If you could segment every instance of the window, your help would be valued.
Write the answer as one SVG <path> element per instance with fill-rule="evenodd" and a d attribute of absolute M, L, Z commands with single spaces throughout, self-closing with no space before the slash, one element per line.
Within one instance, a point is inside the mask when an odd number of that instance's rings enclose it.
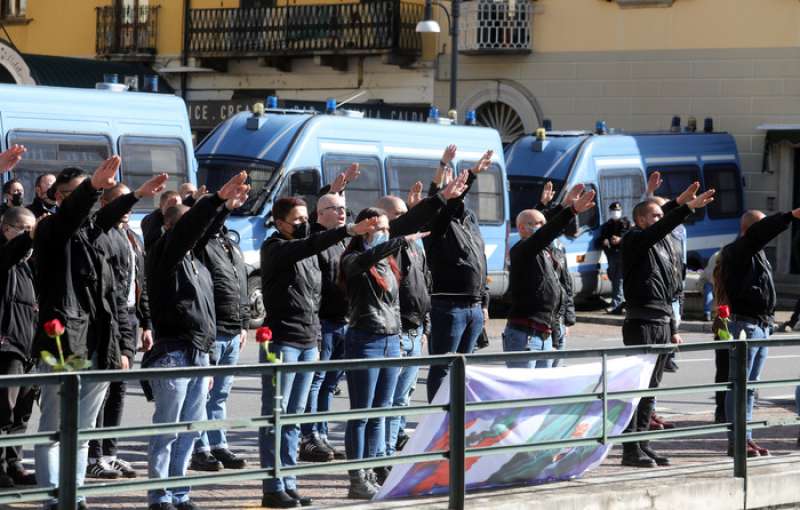
<path fill-rule="evenodd" d="M 0 18 L 22 18 L 26 15 L 27 0 L 0 0 Z"/>
<path fill-rule="evenodd" d="M 659 171 L 663 180 L 661 187 L 656 191 L 656 195 L 662 197 L 667 198 L 671 200 L 676 198 L 693 183 L 700 181 L 700 168 L 696 165 L 676 165 L 674 166 L 662 166 L 648 167 L 647 172 L 648 178 L 654 171 Z M 693 223 L 702 219 L 704 214 L 704 209 L 700 208 L 689 216 L 687 223 Z"/>
<path fill-rule="evenodd" d="M 499 224 L 504 222 L 504 191 L 500 167 L 496 164 L 492 164 L 489 169 L 477 175 L 477 178 L 465 199 L 465 203 L 477 216 L 480 223 Z M 461 161 L 458 165 L 459 172 L 469 171 L 478 161 Z"/>
<path fill-rule="evenodd" d="M 320 182 L 319 173 L 317 169 L 301 169 L 290 172 L 287 177 L 283 181 L 279 191 L 276 196 L 277 198 L 289 196 L 293 196 L 301 198 L 306 202 L 309 213 L 315 209 L 319 191 L 321 187 Z"/>
<path fill-rule="evenodd" d="M 233 215 L 245 216 L 258 214 L 266 200 L 266 187 L 273 177 L 276 167 L 263 162 L 244 162 L 233 160 L 217 160 L 199 161 L 198 176 L 198 185 L 205 185 L 209 191 L 215 192 L 233 176 L 243 170 L 247 172 L 248 176 L 246 183 L 252 187 L 247 202 L 240 208 L 232 212 Z"/>
<path fill-rule="evenodd" d="M 709 218 L 717 219 L 738 217 L 742 212 L 743 205 L 742 200 L 741 180 L 739 168 L 735 164 L 727 163 L 723 164 L 708 164 L 704 166 L 705 187 L 716 189 L 714 201 L 707 206 Z"/>
<path fill-rule="evenodd" d="M 132 136 L 125 135 L 119 138 L 120 154 L 122 161 L 122 181 L 134 190 L 154 175 L 160 173 L 169 173 L 167 188 L 177 190 L 180 184 L 189 180 L 186 150 L 182 140 L 178 139 Z M 149 200 L 141 200 L 135 205 L 135 210 L 150 210 L 156 207 L 157 196 Z"/>
<path fill-rule="evenodd" d="M 323 158 L 323 170 L 326 183 L 332 183 L 336 176 L 343 172 L 353 163 L 359 163 L 361 174 L 357 180 L 347 185 L 345 193 L 347 207 L 355 217 L 362 209 L 373 206 L 383 194 L 383 180 L 381 162 L 376 157 L 335 154 L 325 154 Z"/>
<path fill-rule="evenodd" d="M 63 168 L 72 166 L 82 168 L 88 173 L 93 172 L 97 166 L 111 155 L 111 143 L 109 138 L 99 135 L 83 135 L 48 133 L 15 130 L 10 132 L 8 136 L 8 145 L 20 144 L 28 148 L 21 161 L 14 169 L 14 177 L 21 181 L 26 191 L 26 199 L 32 199 L 35 180 L 40 175 L 46 173 L 58 174 Z"/>
<path fill-rule="evenodd" d="M 628 217 L 632 222 L 632 213 L 634 206 L 640 202 L 645 191 L 645 185 L 641 170 L 637 169 L 617 169 L 601 171 L 598 178 L 599 190 L 599 205 L 604 215 L 612 202 L 620 202 L 623 209 L 623 216 Z"/>
<path fill-rule="evenodd" d="M 387 161 L 387 170 L 388 188 L 389 194 L 397 196 L 405 199 L 409 190 L 418 181 L 423 182 L 423 195 L 427 192 L 428 187 L 437 169 L 439 164 L 438 160 L 432 160 L 401 158 L 390 157 Z"/>

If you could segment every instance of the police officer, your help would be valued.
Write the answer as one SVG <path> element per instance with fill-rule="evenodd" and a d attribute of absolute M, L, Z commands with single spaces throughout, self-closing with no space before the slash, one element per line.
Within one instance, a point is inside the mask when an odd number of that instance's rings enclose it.
<path fill-rule="evenodd" d="M 607 275 L 612 285 L 612 295 L 611 302 L 608 312 L 620 316 L 623 312 L 624 301 L 623 288 L 623 278 L 620 249 L 622 238 L 630 228 L 630 223 L 628 219 L 622 216 L 623 212 L 621 204 L 615 201 L 609 205 L 609 218 L 602 226 L 598 242 L 606 256 L 608 265 Z"/>

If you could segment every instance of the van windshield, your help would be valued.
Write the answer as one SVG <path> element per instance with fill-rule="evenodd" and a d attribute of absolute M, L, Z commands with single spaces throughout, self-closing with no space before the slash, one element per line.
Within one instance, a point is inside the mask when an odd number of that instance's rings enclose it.
<path fill-rule="evenodd" d="M 512 228 L 516 228 L 515 220 L 518 214 L 523 210 L 533 208 L 539 203 L 541 193 L 545 183 L 549 180 L 553 183 L 554 190 L 557 197 L 560 192 L 564 184 L 563 180 L 552 179 L 547 179 L 537 176 L 511 176 L 509 180 L 510 220 Z"/>
<path fill-rule="evenodd" d="M 198 169 L 198 185 L 205 185 L 209 191 L 214 192 L 220 189 L 229 179 L 242 170 L 246 171 L 248 175 L 247 183 L 252 187 L 248 199 L 243 206 L 233 211 L 231 215 L 246 216 L 258 214 L 265 201 L 269 185 L 275 172 L 275 166 L 265 162 L 254 162 L 222 161 L 217 160 L 213 161 L 200 161 Z"/>

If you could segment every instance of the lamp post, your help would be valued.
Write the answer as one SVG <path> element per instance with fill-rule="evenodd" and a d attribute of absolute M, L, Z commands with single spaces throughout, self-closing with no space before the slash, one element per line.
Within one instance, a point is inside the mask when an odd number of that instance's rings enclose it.
<path fill-rule="evenodd" d="M 458 55 L 458 46 L 460 6 L 461 0 L 451 0 L 452 17 L 450 11 L 438 1 L 430 0 L 425 1 L 424 19 L 417 24 L 416 28 L 416 32 L 421 33 L 440 33 L 440 25 L 433 19 L 432 12 L 432 8 L 434 4 L 442 8 L 447 16 L 449 25 L 449 34 L 451 37 L 451 59 L 450 82 L 450 110 L 456 110 L 457 106 Z"/>

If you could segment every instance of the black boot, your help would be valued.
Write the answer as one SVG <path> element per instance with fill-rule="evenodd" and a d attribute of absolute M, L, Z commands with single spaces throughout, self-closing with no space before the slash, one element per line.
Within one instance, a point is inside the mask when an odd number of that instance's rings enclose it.
<path fill-rule="evenodd" d="M 293 498 L 283 491 L 277 492 L 263 492 L 261 506 L 269 508 L 295 508 L 301 506 L 301 502 Z"/>
<path fill-rule="evenodd" d="M 622 465 L 631 467 L 648 468 L 656 467 L 655 461 L 644 453 L 639 446 L 639 442 L 634 442 L 630 443 L 624 443 L 623 448 Z"/>
<path fill-rule="evenodd" d="M 668 458 L 664 456 L 659 454 L 650 448 L 649 441 L 643 441 L 639 443 L 640 449 L 644 454 L 655 462 L 659 466 L 669 466 L 670 462 Z"/>

